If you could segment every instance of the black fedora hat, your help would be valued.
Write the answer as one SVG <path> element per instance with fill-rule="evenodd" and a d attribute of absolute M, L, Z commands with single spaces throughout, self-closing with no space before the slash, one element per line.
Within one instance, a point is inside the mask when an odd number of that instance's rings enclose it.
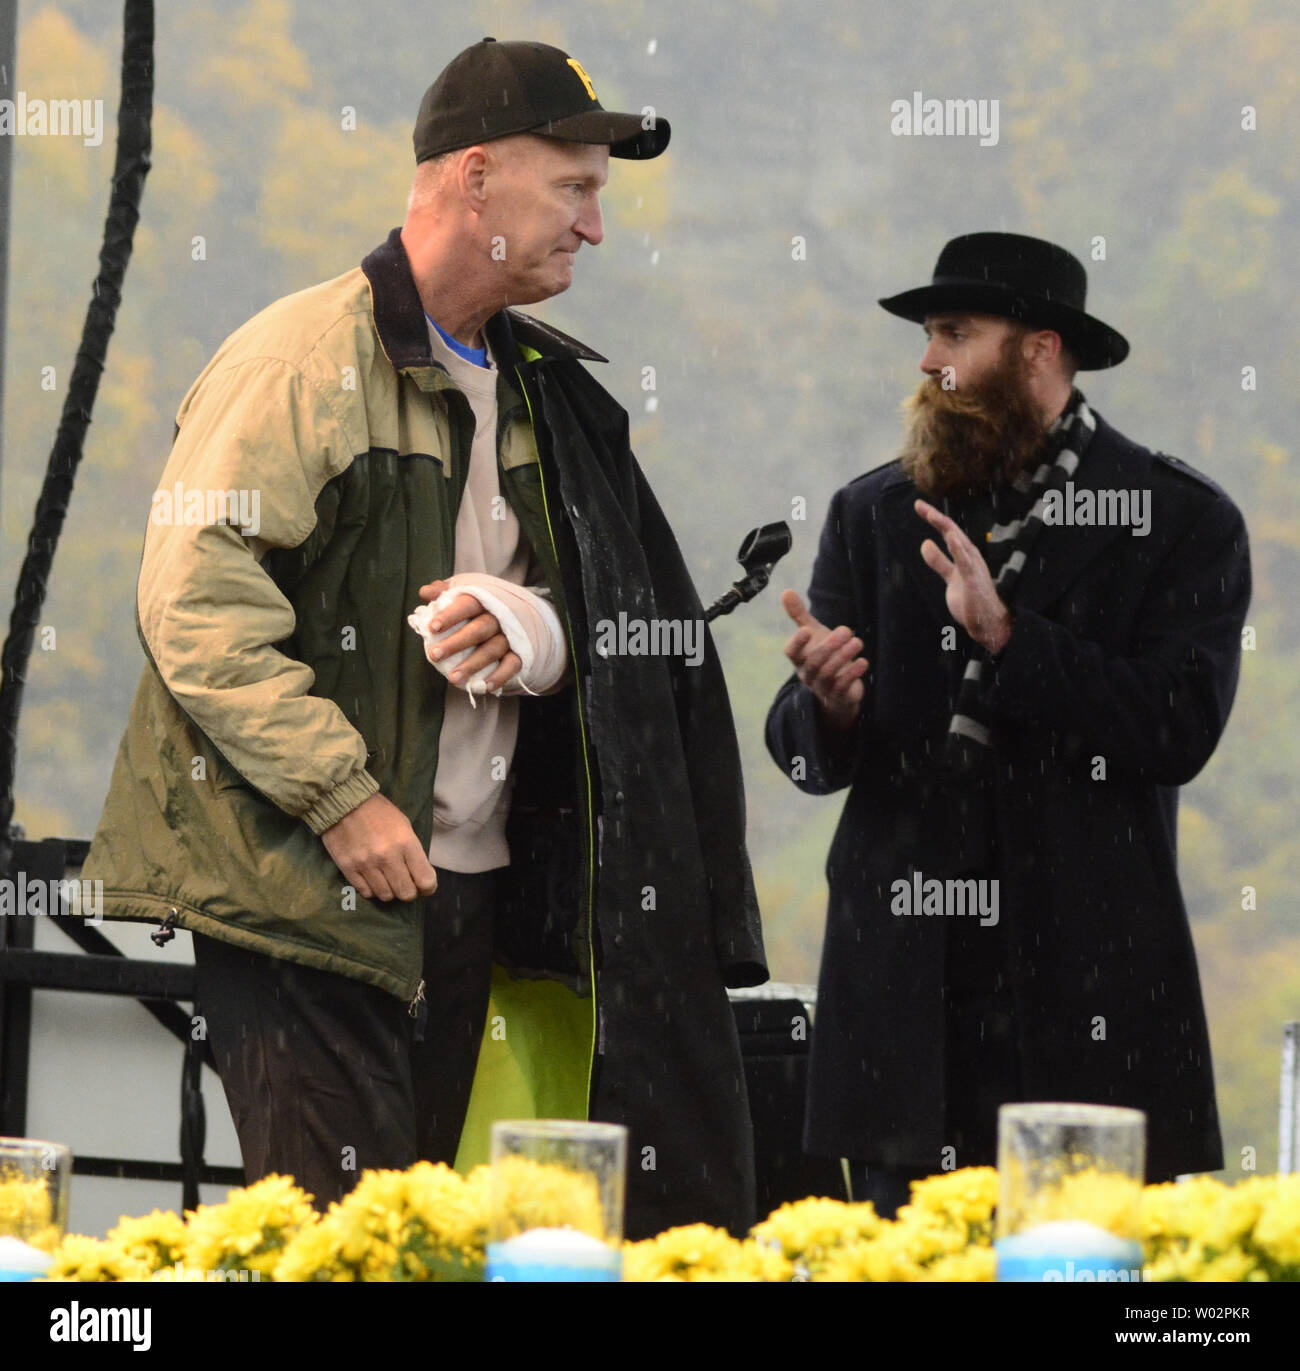
<path fill-rule="evenodd" d="M 1129 343 L 1120 333 L 1085 312 L 1086 271 L 1077 258 L 1057 245 L 1024 235 L 980 231 L 948 241 L 940 254 L 930 284 L 878 301 L 881 306 L 894 315 L 920 323 L 929 315 L 958 310 L 996 315 L 1058 332 L 1069 347 L 1081 369 L 1102 369 L 1119 364 L 1129 353 Z"/>

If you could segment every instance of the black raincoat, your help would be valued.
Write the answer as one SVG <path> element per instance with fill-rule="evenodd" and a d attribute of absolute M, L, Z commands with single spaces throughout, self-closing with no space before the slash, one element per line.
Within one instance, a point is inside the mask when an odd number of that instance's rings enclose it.
<path fill-rule="evenodd" d="M 577 360 L 536 357 L 518 370 L 534 423 L 580 677 L 578 688 L 547 699 L 523 700 L 509 836 L 512 854 L 499 921 L 502 961 L 520 975 L 540 970 L 581 987 L 589 954 L 596 967 L 597 1039 L 589 1117 L 629 1127 L 627 1234 L 636 1239 L 677 1224 L 705 1221 L 743 1232 L 754 1220 L 753 1144 L 737 1031 L 724 988 L 757 985 L 767 978 L 757 906 L 744 839 L 745 815 L 739 758 L 725 681 L 700 603 L 671 530 L 629 448 L 627 415 Z M 696 664 L 689 654 L 639 655 L 600 650 L 622 614 L 625 622 L 694 624 L 704 651 Z M 489 333 L 497 356 L 511 356 L 499 315 Z M 583 944 L 588 898 L 594 949 Z"/>

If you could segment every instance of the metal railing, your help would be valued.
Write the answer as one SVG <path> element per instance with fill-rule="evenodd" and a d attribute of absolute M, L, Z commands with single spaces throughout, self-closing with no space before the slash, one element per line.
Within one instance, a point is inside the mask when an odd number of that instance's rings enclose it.
<path fill-rule="evenodd" d="M 203 1066 L 214 1067 L 208 1042 L 192 1032 L 191 1016 L 181 1006 L 195 1003 L 195 973 L 192 965 L 127 957 L 95 927 L 68 913 L 65 905 L 49 923 L 74 942 L 81 951 L 55 952 L 35 950 L 35 918 L 0 916 L 0 1135 L 22 1136 L 26 1134 L 32 1022 L 32 992 L 37 989 L 133 997 L 181 1046 L 179 1114 L 179 1162 L 74 1153 L 73 1174 L 181 1183 L 183 1209 L 198 1206 L 200 1183 L 240 1185 L 244 1178 L 241 1168 L 205 1164 L 206 1116 L 200 1081 Z M 24 873 L 27 884 L 40 881 L 53 891 L 56 883 L 77 877 L 89 846 L 86 841 L 54 838 L 37 842 L 18 840 L 13 845 L 12 871 Z"/>

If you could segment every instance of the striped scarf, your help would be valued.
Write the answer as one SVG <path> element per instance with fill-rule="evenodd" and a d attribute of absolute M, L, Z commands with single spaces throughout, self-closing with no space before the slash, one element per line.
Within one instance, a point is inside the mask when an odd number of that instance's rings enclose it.
<path fill-rule="evenodd" d="M 991 545 L 1011 543 L 1011 549 L 996 576 L 995 587 L 1001 601 L 1011 609 L 1025 562 L 1042 532 L 1045 497 L 1052 491 L 1061 491 L 1075 473 L 1095 430 L 1096 422 L 1081 392 L 1073 387 L 1070 402 L 1048 430 L 1045 458 L 1031 477 L 1024 471 L 1011 485 L 1023 498 L 1019 507 L 1026 512 L 1006 523 L 995 524 L 987 536 Z M 988 651 L 977 644 L 963 672 L 945 745 L 943 762 L 945 771 L 954 776 L 975 777 L 981 772 L 993 748 L 992 726 L 981 697 L 989 659 Z"/>

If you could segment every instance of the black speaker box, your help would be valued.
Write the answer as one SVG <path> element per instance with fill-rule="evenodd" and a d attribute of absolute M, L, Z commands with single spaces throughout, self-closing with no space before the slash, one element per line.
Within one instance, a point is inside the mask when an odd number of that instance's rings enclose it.
<path fill-rule="evenodd" d="M 808 1155 L 801 1149 L 814 992 L 807 987 L 807 998 L 752 998 L 752 992 L 733 992 L 732 1005 L 739 1033 L 754 1134 L 757 1189 L 757 1212 L 760 1220 L 783 1203 L 815 1195 L 848 1200 L 840 1160 Z"/>

